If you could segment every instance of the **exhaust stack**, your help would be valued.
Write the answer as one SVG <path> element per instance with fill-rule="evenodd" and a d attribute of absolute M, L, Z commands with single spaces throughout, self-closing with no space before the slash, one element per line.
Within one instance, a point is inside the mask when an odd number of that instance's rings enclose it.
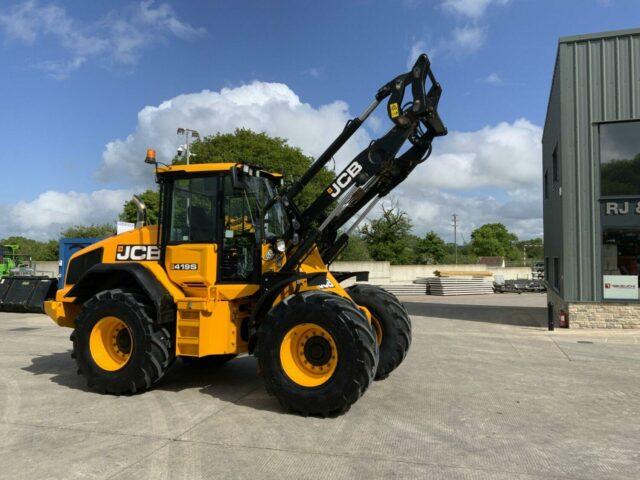
<path fill-rule="evenodd" d="M 137 228 L 143 227 L 146 223 L 147 219 L 147 211 L 145 203 L 136 195 L 133 195 L 132 200 L 137 210 L 137 218 L 135 226 Z"/>

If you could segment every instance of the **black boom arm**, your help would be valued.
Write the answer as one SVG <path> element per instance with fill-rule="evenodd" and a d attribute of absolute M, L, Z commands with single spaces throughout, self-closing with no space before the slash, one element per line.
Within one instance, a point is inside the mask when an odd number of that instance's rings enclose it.
<path fill-rule="evenodd" d="M 294 237 L 303 239 L 289 256 L 283 270 L 294 270 L 317 244 L 325 261 L 331 263 L 347 244 L 349 234 L 377 202 L 405 179 L 415 167 L 429 156 L 432 142 L 435 137 L 446 135 L 447 131 L 438 113 L 438 104 L 442 89 L 432 73 L 428 57 L 423 53 L 409 72 L 398 76 L 379 89 L 374 100 L 360 116 L 347 122 L 343 131 L 301 177 L 282 196 L 283 203 L 293 218 Z M 300 212 L 293 199 L 323 168 L 358 129 L 383 100 L 388 97 L 387 112 L 394 126 L 379 139 L 373 141 L 344 168 L 309 207 Z M 365 210 L 347 232 L 336 239 L 338 231 L 365 206 Z M 411 85 L 413 100 L 403 104 L 405 92 Z M 408 139 L 413 146 L 397 157 L 398 152 Z M 327 215 L 328 206 L 337 201 L 335 209 Z M 426 92 L 427 78 L 432 85 Z"/>

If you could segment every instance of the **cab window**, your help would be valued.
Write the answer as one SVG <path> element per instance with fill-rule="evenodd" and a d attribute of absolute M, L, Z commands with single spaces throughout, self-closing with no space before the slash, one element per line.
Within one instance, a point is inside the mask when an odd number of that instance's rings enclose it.
<path fill-rule="evenodd" d="M 224 223 L 223 230 L 221 268 L 222 277 L 226 280 L 246 281 L 252 278 L 257 266 L 257 231 L 260 214 L 254 193 L 250 189 L 242 188 L 234 188 L 230 176 L 225 176 L 224 181 L 223 219 Z"/>
<path fill-rule="evenodd" d="M 171 225 L 169 238 L 172 243 L 190 242 L 195 243 L 214 243 L 216 238 L 217 224 L 216 208 L 217 200 L 217 177 L 213 176 L 180 179 L 174 180 L 171 202 Z"/>

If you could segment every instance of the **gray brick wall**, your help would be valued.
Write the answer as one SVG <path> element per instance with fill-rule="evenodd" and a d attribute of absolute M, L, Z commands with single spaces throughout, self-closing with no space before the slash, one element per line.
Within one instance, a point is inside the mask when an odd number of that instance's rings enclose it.
<path fill-rule="evenodd" d="M 640 329 L 640 303 L 626 303 L 622 302 L 616 303 L 578 302 L 565 302 L 554 290 L 549 290 L 547 295 L 548 301 L 554 305 L 554 316 L 557 325 L 561 309 L 568 313 L 570 328 L 592 328 L 615 329 Z"/>

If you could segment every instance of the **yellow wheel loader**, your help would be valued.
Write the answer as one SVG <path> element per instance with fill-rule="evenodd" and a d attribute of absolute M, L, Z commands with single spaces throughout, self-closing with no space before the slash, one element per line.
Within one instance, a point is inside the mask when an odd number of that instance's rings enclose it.
<path fill-rule="evenodd" d="M 45 303 L 46 312 L 58 325 L 72 328 L 73 356 L 92 390 L 113 394 L 131 394 L 149 389 L 161 379 L 176 357 L 216 366 L 243 354 L 255 355 L 267 389 L 285 408 L 307 415 L 334 415 L 346 411 L 367 389 L 374 378 L 383 379 L 403 361 L 411 342 L 411 326 L 406 310 L 394 296 L 377 287 L 361 284 L 345 289 L 339 283 L 354 274 L 348 272 L 332 273 L 328 267 L 346 246 L 350 234 L 380 198 L 385 196 L 430 155 L 432 140 L 447 133 L 437 111 L 441 90 L 433 75 L 427 55 L 421 55 L 410 72 L 400 75 L 383 86 L 363 113 L 347 123 L 343 131 L 302 177 L 284 189 L 282 176 L 251 165 L 223 163 L 167 166 L 157 162 L 151 149 L 145 161 L 154 165 L 161 196 L 159 226 L 146 226 L 146 208 L 136 197 L 139 219 L 135 229 L 101 241 L 72 255 L 63 284 L 55 299 Z M 389 131 L 355 156 L 308 208 L 299 209 L 294 199 L 388 96 L 387 113 L 393 124 Z M 413 99 L 403 104 L 404 92 L 410 85 Z M 399 154 L 406 140 L 412 145 Z"/>

